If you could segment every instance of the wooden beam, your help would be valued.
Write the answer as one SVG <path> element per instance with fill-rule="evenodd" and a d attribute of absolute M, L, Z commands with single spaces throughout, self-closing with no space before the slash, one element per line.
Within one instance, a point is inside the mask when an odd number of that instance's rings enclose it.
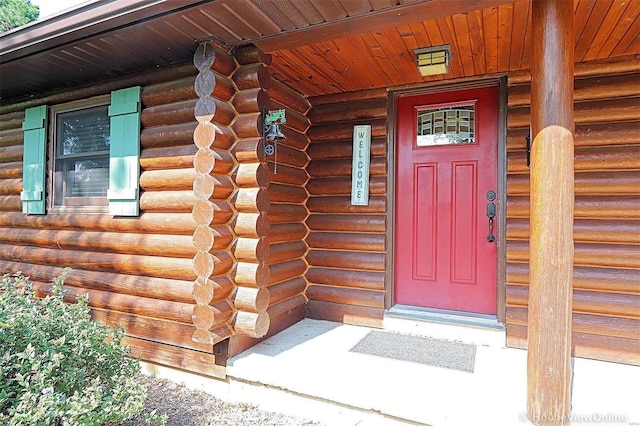
<path fill-rule="evenodd" d="M 418 3 L 412 3 L 384 9 L 359 16 L 346 18 L 270 35 L 250 40 L 266 53 L 321 42 L 346 36 L 418 22 L 496 6 L 507 3 L 512 3 L 514 0 L 460 0 L 455 2 L 448 0 L 425 0 Z M 245 42 L 241 40 L 236 43 L 241 44 Z"/>
<path fill-rule="evenodd" d="M 574 183 L 574 127 L 573 106 L 574 72 L 574 43 L 573 2 L 549 0 L 532 0 L 532 38 L 531 127 L 533 138 L 531 173 L 531 203 L 530 278 L 528 326 L 528 383 L 527 416 L 535 425 L 569 424 L 571 392 L 571 376 L 572 288 L 574 247 L 573 237 Z"/>

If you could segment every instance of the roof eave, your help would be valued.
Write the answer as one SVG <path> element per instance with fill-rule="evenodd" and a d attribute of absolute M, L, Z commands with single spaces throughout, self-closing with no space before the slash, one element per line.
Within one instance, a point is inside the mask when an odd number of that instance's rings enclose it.
<path fill-rule="evenodd" d="M 203 0 L 181 0 L 180 8 L 176 8 L 175 2 L 167 0 L 96 0 L 43 20 L 34 22 L 0 34 L 0 63 L 5 63 L 29 55 L 91 36 L 119 27 L 129 25 L 136 22 L 198 4 Z"/>

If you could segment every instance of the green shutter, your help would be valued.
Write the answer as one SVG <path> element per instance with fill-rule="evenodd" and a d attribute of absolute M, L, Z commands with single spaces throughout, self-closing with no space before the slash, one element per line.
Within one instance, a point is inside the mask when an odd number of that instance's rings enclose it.
<path fill-rule="evenodd" d="M 107 196 L 109 200 L 109 214 L 120 216 L 137 216 L 139 212 L 139 175 L 140 135 L 141 86 L 129 88 L 111 92 L 111 104 L 109 108 L 110 124 L 110 167 L 109 172 L 110 176 Z"/>
<path fill-rule="evenodd" d="M 22 208 L 22 212 L 26 214 L 45 214 L 45 170 L 46 154 L 47 132 L 47 105 L 36 107 L 25 109 L 25 119 L 22 126 L 24 132 L 23 171 L 23 191 L 21 192 Z"/>

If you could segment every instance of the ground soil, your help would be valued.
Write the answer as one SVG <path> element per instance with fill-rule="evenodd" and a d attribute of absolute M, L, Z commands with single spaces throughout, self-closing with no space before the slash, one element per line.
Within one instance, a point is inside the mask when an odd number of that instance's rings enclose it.
<path fill-rule="evenodd" d="M 321 424 L 305 419 L 297 418 L 278 413 L 264 411 L 248 404 L 227 403 L 201 391 L 192 390 L 167 380 L 141 375 L 137 381 L 147 387 L 148 397 L 143 412 L 135 418 L 122 424 L 126 426 L 149 426 L 145 419 L 145 414 L 168 415 L 166 426 L 288 426 L 308 426 Z"/>

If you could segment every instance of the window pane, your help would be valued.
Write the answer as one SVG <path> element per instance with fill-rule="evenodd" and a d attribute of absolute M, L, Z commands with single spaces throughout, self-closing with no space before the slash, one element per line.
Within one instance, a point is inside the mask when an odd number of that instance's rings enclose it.
<path fill-rule="evenodd" d="M 475 104 L 446 107 L 428 108 L 417 111 L 417 135 L 416 146 L 429 146 L 459 144 L 475 144 Z"/>
<path fill-rule="evenodd" d="M 64 156 L 94 152 L 109 150 L 109 142 L 110 122 L 107 110 L 107 105 L 93 108 L 59 114 L 57 118 L 58 140 L 57 138 L 58 156 Z"/>
<path fill-rule="evenodd" d="M 108 206 L 108 201 L 106 197 L 109 184 L 109 150 L 110 122 L 107 106 L 97 106 L 73 111 L 57 113 L 55 118 L 56 128 L 55 152 L 53 182 L 53 206 L 68 208 L 99 206 Z"/>
<path fill-rule="evenodd" d="M 66 176 L 66 191 L 65 196 L 70 197 L 89 197 L 102 196 L 106 197 L 109 180 L 109 161 L 108 157 L 67 161 L 68 164 Z"/>

